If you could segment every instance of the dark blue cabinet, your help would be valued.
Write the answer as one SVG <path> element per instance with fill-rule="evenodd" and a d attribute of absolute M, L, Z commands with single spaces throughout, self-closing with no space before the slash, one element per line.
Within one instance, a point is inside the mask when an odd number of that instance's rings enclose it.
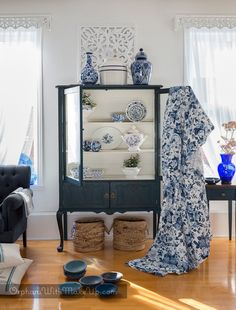
<path fill-rule="evenodd" d="M 111 202 L 110 206 L 114 211 L 127 210 L 136 210 L 134 211 L 142 210 L 149 211 L 153 210 L 153 206 L 156 206 L 156 209 L 158 209 L 158 204 L 159 190 L 155 181 L 141 181 L 117 182 L 113 181 L 115 182 L 111 182 L 111 192 L 110 196 L 111 198 Z"/>
<path fill-rule="evenodd" d="M 77 211 L 78 208 L 81 211 L 102 211 L 109 208 L 109 182 L 84 182 L 83 186 L 78 186 L 69 182 L 65 182 L 62 189 L 63 190 L 62 199 L 62 205 L 66 210 L 70 212 Z"/>
<path fill-rule="evenodd" d="M 161 85 L 77 85 L 58 85 L 58 120 L 59 148 L 59 208 L 57 212 L 57 219 L 60 236 L 60 244 L 57 251 L 63 251 L 63 240 L 67 238 L 67 212 L 103 212 L 110 214 L 117 212 L 122 213 L 129 211 L 144 211 L 153 212 L 153 236 L 155 236 L 157 220 L 160 214 L 160 101 Z M 82 150 L 83 141 L 99 126 L 119 129 L 123 135 L 133 123 L 127 121 L 123 123 L 114 123 L 107 117 L 113 112 L 119 111 L 119 105 L 124 108 L 124 100 L 132 98 L 144 98 L 147 109 L 147 117 L 141 122 L 136 122 L 135 125 L 148 136 L 140 152 L 142 163 L 141 174 L 135 179 L 127 179 L 122 173 L 122 162 L 131 154 L 124 144 L 113 150 L 103 150 L 99 152 L 86 152 Z M 89 122 L 83 121 L 82 98 L 84 91 L 89 91 L 94 95 L 98 95 L 97 115 Z M 100 178 L 88 178 L 84 172 L 87 166 L 93 164 L 95 168 L 102 164 L 105 168 L 106 173 Z M 110 102 L 113 97 L 115 102 L 114 109 L 110 106 Z"/>

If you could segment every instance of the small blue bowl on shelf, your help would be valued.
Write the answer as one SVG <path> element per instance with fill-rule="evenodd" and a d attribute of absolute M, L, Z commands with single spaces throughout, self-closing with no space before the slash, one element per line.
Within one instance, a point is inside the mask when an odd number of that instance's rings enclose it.
<path fill-rule="evenodd" d="M 98 285 L 95 290 L 98 295 L 102 297 L 106 297 L 114 295 L 116 295 L 118 291 L 118 287 L 115 285 L 111 283 L 105 283 Z"/>
<path fill-rule="evenodd" d="M 103 279 L 104 282 L 111 283 L 115 283 L 119 281 L 123 276 L 123 274 L 119 272 L 115 272 L 111 271 L 113 272 L 106 272 L 102 274 L 101 275 Z"/>
<path fill-rule="evenodd" d="M 122 112 L 113 112 L 111 115 L 113 123 L 114 122 L 122 122 L 126 120 L 126 114 Z"/>
<path fill-rule="evenodd" d="M 68 295 L 69 296 L 78 294 L 81 288 L 81 284 L 77 282 L 67 282 L 60 284 L 58 288 L 60 293 L 60 294 L 64 295 Z"/>
<path fill-rule="evenodd" d="M 81 285 L 85 287 L 89 287 L 93 288 L 102 283 L 103 282 L 103 278 L 100 276 L 92 275 L 90 276 L 86 276 L 81 278 L 79 282 L 80 282 Z"/>
<path fill-rule="evenodd" d="M 72 274 L 78 274 L 82 273 L 86 270 L 87 266 L 86 262 L 82 260 L 76 259 L 78 260 L 72 260 L 67 263 L 63 266 L 64 272 Z"/>

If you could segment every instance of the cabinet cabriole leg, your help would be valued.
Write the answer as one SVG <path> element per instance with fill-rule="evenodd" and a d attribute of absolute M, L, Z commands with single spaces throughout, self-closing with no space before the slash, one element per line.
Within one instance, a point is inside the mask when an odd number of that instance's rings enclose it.
<path fill-rule="evenodd" d="M 63 224 L 62 222 L 63 212 L 59 210 L 57 212 L 57 220 L 58 226 L 60 237 L 60 243 L 58 247 L 57 246 L 57 251 L 60 252 L 64 251 L 63 250 L 64 241 L 63 238 L 64 237 L 63 230 Z"/>
<path fill-rule="evenodd" d="M 64 240 L 68 240 L 67 224 L 67 212 L 64 212 Z"/>
<path fill-rule="evenodd" d="M 153 211 L 153 238 L 154 240 L 156 236 L 157 222 L 156 211 Z"/>

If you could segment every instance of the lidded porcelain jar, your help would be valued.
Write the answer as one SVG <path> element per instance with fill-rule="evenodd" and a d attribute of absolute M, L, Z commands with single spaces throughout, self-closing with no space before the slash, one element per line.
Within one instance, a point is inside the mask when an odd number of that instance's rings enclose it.
<path fill-rule="evenodd" d="M 101 84 L 106 85 L 123 85 L 127 84 L 127 67 L 121 60 L 116 57 L 112 58 L 110 58 L 106 60 L 99 66 L 100 82 Z"/>
<path fill-rule="evenodd" d="M 143 143 L 147 137 L 143 133 L 139 132 L 137 128 L 133 125 L 128 131 L 128 132 L 121 136 L 123 140 L 128 146 L 128 151 L 132 152 L 136 152 L 140 151 L 140 147 Z"/>
<path fill-rule="evenodd" d="M 135 57 L 135 61 L 131 64 L 131 70 L 133 82 L 133 84 L 138 85 L 145 85 L 149 84 L 150 79 L 152 70 L 152 65 L 147 59 L 147 55 L 144 53 L 142 48 L 141 47 L 138 53 L 137 53 Z"/>

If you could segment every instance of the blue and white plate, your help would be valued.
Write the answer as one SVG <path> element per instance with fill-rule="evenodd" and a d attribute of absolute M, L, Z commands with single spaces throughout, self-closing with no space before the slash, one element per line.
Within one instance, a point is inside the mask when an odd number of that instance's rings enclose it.
<path fill-rule="evenodd" d="M 117 148 L 120 144 L 121 144 L 122 140 L 121 136 L 122 134 L 117 128 L 111 127 L 106 126 L 98 129 L 93 133 L 92 138 L 94 140 L 96 140 L 100 142 L 102 147 L 102 150 L 108 150 Z"/>
<path fill-rule="evenodd" d="M 129 120 L 133 122 L 137 122 L 142 121 L 145 117 L 147 112 L 146 108 L 142 102 L 140 101 L 133 101 L 127 106 L 126 111 L 126 115 Z"/>

